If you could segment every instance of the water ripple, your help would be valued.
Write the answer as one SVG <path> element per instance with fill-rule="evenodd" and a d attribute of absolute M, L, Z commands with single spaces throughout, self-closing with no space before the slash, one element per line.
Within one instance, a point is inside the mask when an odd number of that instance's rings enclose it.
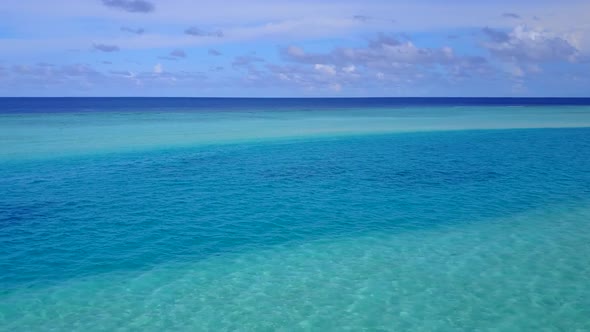
<path fill-rule="evenodd" d="M 523 323 L 519 313 L 510 312 L 512 304 L 550 325 L 563 318 L 562 329 L 588 327 L 577 319 L 585 313 L 582 283 L 588 266 L 580 255 L 588 246 L 581 218 L 588 216 L 571 203 L 590 199 L 590 129 L 541 129 L 537 130 L 438 132 L 213 147 L 92 156 L 75 158 L 0 164 L 0 321 L 15 330 L 30 330 L 43 320 L 48 329 L 89 329 L 90 322 L 100 321 L 102 329 L 130 328 L 181 329 L 197 326 L 221 329 L 237 328 L 262 307 L 284 311 L 282 320 L 270 314 L 251 327 L 271 329 L 288 326 L 327 328 L 332 320 L 350 327 L 369 326 L 377 331 L 394 322 L 400 329 L 418 325 L 426 315 L 452 318 L 435 323 L 430 328 L 469 326 L 476 315 L 460 303 L 471 303 L 489 323 L 500 317 L 510 317 L 523 327 L 543 326 L 533 322 Z M 486 229 L 495 220 L 521 226 Z M 532 213 L 525 218 L 510 219 L 523 213 Z M 564 212 L 553 216 L 551 206 Z M 498 287 L 498 282 L 508 282 L 508 288 Z M 532 211 L 541 210 L 538 221 Z M 221 311 L 224 301 L 231 309 Z M 563 288 L 550 285 L 562 281 Z"/>

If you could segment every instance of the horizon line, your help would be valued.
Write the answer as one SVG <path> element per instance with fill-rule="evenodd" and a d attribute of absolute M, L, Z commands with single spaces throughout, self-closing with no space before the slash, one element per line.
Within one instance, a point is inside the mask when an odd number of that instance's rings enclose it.
<path fill-rule="evenodd" d="M 54 98 L 114 98 L 125 99 L 137 98 L 172 99 L 247 99 L 590 99 L 590 96 L 581 97 L 551 96 L 545 96 L 541 97 L 537 96 L 523 97 L 490 96 L 429 96 L 425 97 L 419 96 L 397 97 L 379 96 L 361 97 L 357 96 L 353 97 L 336 97 L 332 96 L 322 97 L 259 97 L 221 96 L 0 96 L 0 99 L 5 99 L 28 98 L 32 99 L 39 98 L 39 99 L 43 98 L 47 99 Z"/>

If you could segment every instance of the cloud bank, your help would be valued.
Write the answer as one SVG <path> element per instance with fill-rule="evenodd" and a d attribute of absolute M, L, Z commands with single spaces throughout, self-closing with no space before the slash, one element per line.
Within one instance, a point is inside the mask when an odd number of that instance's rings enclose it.
<path fill-rule="evenodd" d="M 222 30 L 207 31 L 197 27 L 192 26 L 184 30 L 185 34 L 197 37 L 211 37 L 220 38 L 224 37 L 224 34 Z"/>
<path fill-rule="evenodd" d="M 102 0 L 102 2 L 105 6 L 116 9 L 121 10 L 132 13 L 149 13 L 155 11 L 155 6 L 150 2 L 143 0 Z"/>
<path fill-rule="evenodd" d="M 93 44 L 93 49 L 98 51 L 110 53 L 111 52 L 116 52 L 120 51 L 120 49 L 117 45 L 101 44 Z"/>

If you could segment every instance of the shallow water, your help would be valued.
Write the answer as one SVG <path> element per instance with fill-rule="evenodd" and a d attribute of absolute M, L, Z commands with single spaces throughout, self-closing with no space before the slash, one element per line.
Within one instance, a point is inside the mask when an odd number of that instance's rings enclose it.
<path fill-rule="evenodd" d="M 453 108 L 419 109 L 410 115 L 408 109 L 336 110 L 317 112 L 177 112 L 173 114 L 146 112 L 0 114 L 0 128 L 13 128 L 0 134 L 0 331 L 87 330 L 429 330 L 590 330 L 590 146 L 590 128 L 460 130 L 464 128 L 554 127 L 581 126 L 590 120 L 588 108 L 567 106 L 555 109 L 528 107 L 516 115 L 511 107 L 462 109 L 460 117 Z M 167 129 L 185 126 L 187 132 L 210 129 L 198 139 L 186 141 L 169 133 Z M 240 132 L 213 131 L 211 121 Z"/>
<path fill-rule="evenodd" d="M 343 136 L 443 130 L 590 127 L 590 106 L 436 106 L 362 108 L 356 107 L 314 109 L 312 102 L 304 102 L 298 107 L 285 108 L 279 101 L 276 106 L 259 109 L 238 108 L 232 103 L 218 109 L 203 109 L 191 110 L 171 108 L 149 108 L 149 102 L 140 103 L 139 109 L 106 108 L 86 109 L 83 102 L 75 103 L 65 110 L 55 106 L 49 107 L 43 113 L 45 101 L 40 100 L 34 109 L 38 112 L 25 112 L 11 103 L 0 110 L 0 161 L 93 155 L 98 153 L 143 152 L 151 150 L 223 144 L 230 144 Z"/>
<path fill-rule="evenodd" d="M 144 270 L 113 272 L 73 279 L 48 287 L 21 290 L 2 297 L 3 324 L 6 330 L 111 330 L 122 327 L 138 330 L 355 330 L 472 330 L 476 329 L 582 331 L 589 329 L 590 304 L 588 239 L 590 211 L 588 202 L 580 202 L 574 206 L 563 205 L 553 211 L 537 210 L 503 219 L 488 220 L 484 223 L 430 228 L 395 233 L 377 232 L 342 238 L 328 238 L 216 256 L 192 262 L 160 264 Z"/>

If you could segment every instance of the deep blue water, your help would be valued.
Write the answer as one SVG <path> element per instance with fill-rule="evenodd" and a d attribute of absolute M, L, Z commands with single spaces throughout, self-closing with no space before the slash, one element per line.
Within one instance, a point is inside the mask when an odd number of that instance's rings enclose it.
<path fill-rule="evenodd" d="M 442 115 L 455 111 L 445 105 L 513 104 L 513 99 L 413 99 L 289 100 L 235 99 L 49 99 L 37 100 L 0 99 L 3 113 L 12 113 L 0 121 L 0 128 L 18 123 L 20 129 L 0 136 L 0 145 L 29 139 L 21 157 L 3 160 L 13 150 L 0 146 L 0 330 L 110 330 L 115 328 L 149 330 L 310 329 L 472 329 L 476 328 L 572 330 L 589 328 L 589 275 L 590 128 L 546 128 L 369 133 L 320 137 L 306 135 L 291 139 L 218 143 L 213 139 L 228 133 L 212 131 L 205 145 L 156 144 L 137 150 L 92 150 L 97 142 L 110 140 L 113 132 L 131 139 L 140 133 L 155 143 L 163 139 L 140 127 L 123 126 L 147 118 L 127 115 L 122 110 L 170 109 L 182 113 L 191 110 L 258 109 L 262 112 L 306 108 L 332 108 L 334 127 L 350 120 L 337 111 L 341 107 L 385 107 L 375 115 L 377 123 L 392 105 L 424 108 L 434 104 Z M 79 142 L 60 133 L 78 126 L 85 128 L 85 137 L 97 140 L 80 153 L 38 157 L 35 148 L 53 140 L 65 149 Z M 517 100 L 528 106 L 532 124 L 540 103 L 547 107 L 559 102 L 582 119 L 590 118 L 589 109 L 573 107 L 588 100 Z M 278 119 L 287 125 L 316 122 L 298 113 Z M 255 122 L 261 132 L 274 122 L 265 119 Z M 482 119 L 492 119 L 505 110 L 493 108 Z M 195 131 L 217 122 L 213 113 Z M 235 117 L 256 117 L 259 112 L 248 115 L 225 115 L 222 121 Z M 89 118 L 78 114 L 102 113 Z M 21 128 L 42 132 L 34 135 Z"/>
<path fill-rule="evenodd" d="M 462 98 L 456 97 L 424 98 L 281 98 L 148 98 L 144 97 L 114 98 L 97 98 L 59 97 L 57 98 L 0 98 L 0 113 L 41 113 L 102 111 L 100 112 L 129 111 L 213 111 L 254 110 L 258 112 L 284 110 L 338 110 L 354 108 L 363 108 L 421 107 L 500 106 L 590 106 L 590 98 Z"/>

